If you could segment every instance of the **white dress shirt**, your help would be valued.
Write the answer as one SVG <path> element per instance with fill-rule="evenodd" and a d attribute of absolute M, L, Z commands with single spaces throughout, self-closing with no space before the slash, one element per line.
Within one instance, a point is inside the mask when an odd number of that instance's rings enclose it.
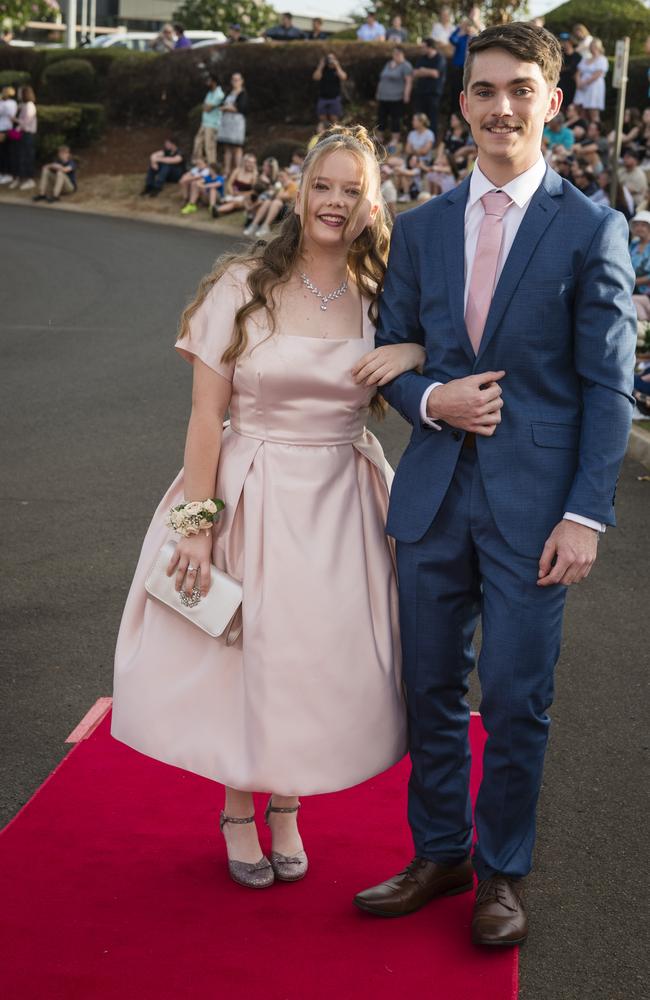
<path fill-rule="evenodd" d="M 504 186 L 498 188 L 482 173 L 478 161 L 472 171 L 465 213 L 465 267 L 464 308 L 466 309 L 471 276 L 480 228 L 485 212 L 481 199 L 487 193 L 498 190 L 507 194 L 513 200 L 503 218 L 503 236 L 496 269 L 495 288 L 498 281 L 520 226 L 533 195 L 541 183 L 548 167 L 541 153 L 539 158 L 534 165 Z M 430 393 L 441 383 L 435 382 L 424 391 L 420 406 L 420 415 L 423 422 L 438 430 L 442 428 L 427 416 L 427 403 Z M 586 525 L 594 530 L 606 531 L 603 524 L 573 513 L 566 512 L 564 518 Z"/>

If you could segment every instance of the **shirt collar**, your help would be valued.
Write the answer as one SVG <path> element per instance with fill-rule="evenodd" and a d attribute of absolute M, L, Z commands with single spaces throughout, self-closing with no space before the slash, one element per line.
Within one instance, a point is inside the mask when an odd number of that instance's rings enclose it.
<path fill-rule="evenodd" d="M 508 195 L 519 208 L 524 208 L 540 184 L 546 172 L 546 163 L 541 153 L 539 158 L 534 165 L 503 186 L 498 188 L 489 180 L 481 170 L 477 160 L 471 174 L 468 208 L 472 207 L 482 196 L 491 191 L 501 190 Z"/>

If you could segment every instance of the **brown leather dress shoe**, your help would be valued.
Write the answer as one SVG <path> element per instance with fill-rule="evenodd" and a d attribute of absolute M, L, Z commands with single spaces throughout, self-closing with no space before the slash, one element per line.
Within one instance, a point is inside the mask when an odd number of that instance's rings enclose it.
<path fill-rule="evenodd" d="M 483 945 L 512 946 L 521 944 L 526 940 L 528 933 L 528 922 L 523 903 L 521 887 L 517 881 L 501 875 L 496 875 L 479 882 L 472 921 L 472 939 L 475 944 Z"/>
<path fill-rule="evenodd" d="M 354 899 L 355 905 L 366 912 L 386 917 L 402 916 L 416 911 L 436 897 L 453 895 L 469 891 L 473 888 L 473 870 L 469 858 L 456 865 L 446 865 L 415 857 L 404 870 L 385 882 L 359 893 Z"/>

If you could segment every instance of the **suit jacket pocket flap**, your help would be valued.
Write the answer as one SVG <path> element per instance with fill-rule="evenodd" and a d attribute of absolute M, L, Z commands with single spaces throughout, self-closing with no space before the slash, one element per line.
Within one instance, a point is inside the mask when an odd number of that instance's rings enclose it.
<path fill-rule="evenodd" d="M 566 424 L 533 422 L 531 425 L 533 438 L 536 445 L 544 447 L 576 449 L 579 443 L 580 427 Z"/>

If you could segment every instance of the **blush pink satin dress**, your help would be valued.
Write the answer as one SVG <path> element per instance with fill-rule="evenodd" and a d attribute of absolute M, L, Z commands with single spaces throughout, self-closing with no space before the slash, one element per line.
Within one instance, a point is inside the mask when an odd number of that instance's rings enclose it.
<path fill-rule="evenodd" d="M 391 544 L 384 532 L 391 472 L 378 441 L 364 426 L 370 392 L 354 383 L 349 370 L 373 344 L 373 329 L 364 303 L 363 335 L 339 340 L 271 334 L 264 320 L 248 320 L 249 345 L 235 364 L 223 364 L 220 357 L 231 339 L 235 311 L 243 301 L 245 275 L 234 267 L 217 282 L 193 318 L 189 335 L 175 345 L 190 362 L 196 357 L 233 383 L 229 426 L 224 432 L 215 492 L 227 503 L 214 539 L 213 563 L 243 583 L 243 634 L 234 647 L 209 636 L 145 594 L 144 581 L 161 546 L 173 535 L 164 523 L 169 508 L 184 499 L 182 470 L 163 498 L 147 532 L 121 624 L 116 652 L 112 736 L 152 757 L 240 789 L 289 795 L 331 792 L 359 783 L 393 765 L 406 751 L 406 716 L 402 690 L 396 580 Z"/>

